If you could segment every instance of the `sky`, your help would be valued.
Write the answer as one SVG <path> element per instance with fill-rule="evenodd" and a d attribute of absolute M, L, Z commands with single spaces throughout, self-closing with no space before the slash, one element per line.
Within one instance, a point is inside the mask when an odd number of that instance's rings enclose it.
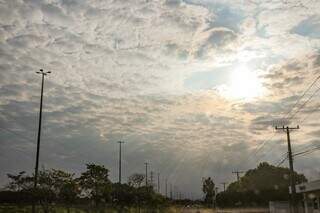
<path fill-rule="evenodd" d="M 231 182 L 237 180 L 232 171 L 239 170 L 245 171 L 256 167 L 258 163 L 264 161 L 276 164 L 286 155 L 287 147 L 285 132 L 274 130 L 275 125 L 301 126 L 299 130 L 293 131 L 291 135 L 293 151 L 297 153 L 319 144 L 320 132 L 319 114 L 320 98 L 320 80 L 315 81 L 320 74 L 320 1 L 314 0 L 93 0 L 0 0 L 0 182 L 3 187 L 7 182 L 6 174 L 27 171 L 32 173 L 34 169 L 41 80 L 41 76 L 34 73 L 40 69 L 53 72 L 45 77 L 43 119 L 40 159 L 41 168 L 53 168 L 66 170 L 78 174 L 85 170 L 85 163 L 104 164 L 110 171 L 110 178 L 117 182 L 118 172 L 118 140 L 123 141 L 123 179 L 136 172 L 143 173 L 145 161 L 150 163 L 150 170 L 160 174 L 163 192 L 165 178 L 179 191 L 190 197 L 201 197 L 201 178 L 211 176 L 221 190 L 221 182 Z M 309 180 L 320 179 L 320 154 L 315 153 L 294 158 L 294 166 L 297 171 L 305 174 Z M 282 166 L 288 166 L 287 160 Z"/>

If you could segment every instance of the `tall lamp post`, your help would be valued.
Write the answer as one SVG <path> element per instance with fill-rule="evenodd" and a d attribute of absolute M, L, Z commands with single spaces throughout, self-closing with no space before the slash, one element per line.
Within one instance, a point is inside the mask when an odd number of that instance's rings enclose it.
<path fill-rule="evenodd" d="M 145 185 L 148 186 L 148 162 L 145 162 Z"/>
<path fill-rule="evenodd" d="M 125 142 L 121 141 L 118 141 L 119 145 L 119 182 L 121 185 L 122 171 L 122 147 L 121 145 Z"/>
<path fill-rule="evenodd" d="M 44 80 L 44 77 L 52 72 L 50 71 L 43 71 L 43 68 L 36 72 L 36 73 L 41 75 L 42 79 L 41 86 L 41 91 L 40 104 L 39 121 L 38 131 L 37 138 L 37 144 L 36 161 L 34 178 L 34 191 L 37 187 L 38 178 L 38 174 L 39 159 L 40 145 L 41 133 L 42 117 L 43 99 Z M 32 208 L 32 212 L 34 213 L 35 211 L 35 204 L 33 204 Z"/>

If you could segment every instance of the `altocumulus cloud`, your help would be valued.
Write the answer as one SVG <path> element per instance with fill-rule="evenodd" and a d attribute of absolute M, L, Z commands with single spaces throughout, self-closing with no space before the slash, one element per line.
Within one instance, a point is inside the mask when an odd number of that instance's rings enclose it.
<path fill-rule="evenodd" d="M 285 152 L 284 134 L 277 135 L 256 155 L 251 155 L 263 140 L 273 134 L 272 124 L 290 109 L 309 83 L 319 74 L 319 15 L 320 3 L 316 1 L 276 1 L 252 1 L 244 5 L 241 0 L 229 1 L 223 0 L 213 1 L 199 0 L 141 1 L 23 0 L 0 1 L 0 133 L 1 143 L 0 154 L 1 182 L 6 183 L 6 173 L 22 170 L 33 171 L 40 79 L 34 72 L 41 68 L 54 71 L 46 79 L 45 89 L 43 137 L 41 151 L 41 164 L 49 168 L 60 168 L 78 173 L 84 169 L 84 163 L 92 162 L 105 164 L 110 169 L 113 180 L 117 175 L 117 140 L 127 141 L 124 147 L 124 175 L 127 176 L 134 172 L 143 172 L 143 162 L 149 161 L 153 171 L 159 171 L 182 191 L 193 190 L 196 196 L 201 196 L 200 184 L 202 176 L 212 176 L 218 184 L 221 180 L 233 181 L 231 171 L 236 168 L 248 169 L 256 165 L 258 159 L 272 162 Z M 224 71 L 225 67 L 236 69 L 238 63 L 245 63 L 252 69 L 257 70 L 268 93 L 251 101 L 227 99 L 212 88 L 226 83 L 230 70 Z M 320 129 L 316 119 L 318 95 L 292 120 L 293 125 L 303 121 L 301 130 L 293 135 L 295 146 L 301 149 L 315 141 Z M 320 164 L 320 157 L 314 154 L 297 161 L 297 170 L 306 173 L 310 179 L 316 177 L 314 166 Z M 210 84 L 190 89 L 189 83 L 198 76 L 220 76 L 218 81 L 201 81 Z M 2 128 L 11 129 L 15 134 Z"/>

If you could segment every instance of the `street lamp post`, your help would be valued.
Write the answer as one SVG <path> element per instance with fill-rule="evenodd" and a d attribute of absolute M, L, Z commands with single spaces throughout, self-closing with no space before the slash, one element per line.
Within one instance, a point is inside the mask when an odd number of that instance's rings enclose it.
<path fill-rule="evenodd" d="M 36 72 L 36 73 L 41 75 L 42 79 L 41 86 L 41 91 L 40 104 L 39 121 L 38 131 L 37 138 L 37 144 L 36 161 L 34 178 L 34 190 L 37 188 L 38 174 L 39 159 L 40 145 L 41 133 L 42 117 L 43 99 L 44 80 L 44 78 L 46 75 L 51 73 L 51 71 L 43 71 L 43 68 Z M 35 205 L 33 205 L 32 208 L 32 212 L 35 212 Z"/>
<path fill-rule="evenodd" d="M 122 148 L 121 150 L 122 146 L 121 146 L 124 142 L 122 141 L 118 141 L 119 145 L 119 182 L 121 185 L 122 171 Z"/>
<path fill-rule="evenodd" d="M 148 186 L 148 162 L 145 162 L 145 185 Z"/>

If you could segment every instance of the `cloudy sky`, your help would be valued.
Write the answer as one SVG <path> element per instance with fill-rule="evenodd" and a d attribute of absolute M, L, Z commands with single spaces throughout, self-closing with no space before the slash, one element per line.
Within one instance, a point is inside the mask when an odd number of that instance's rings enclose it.
<path fill-rule="evenodd" d="M 320 1 L 316 0 L 92 0 L 0 0 L 0 185 L 6 184 L 6 173 L 24 170 L 32 173 L 34 166 L 41 77 L 34 73 L 41 68 L 52 71 L 45 80 L 43 127 L 40 161 L 42 167 L 63 169 L 77 173 L 83 171 L 87 162 L 103 164 L 109 169 L 112 180 L 117 181 L 118 140 L 126 141 L 123 148 L 123 179 L 134 172 L 144 172 L 144 162 L 149 162 L 153 171 L 158 172 L 188 196 L 200 196 L 201 177 L 211 176 L 221 189 L 220 181 L 230 182 L 236 180 L 231 171 L 252 169 L 261 161 L 276 163 L 282 159 L 286 152 L 286 134 L 273 130 L 276 124 L 300 125 L 300 130 L 292 132 L 293 150 L 298 152 L 320 144 L 319 80 L 299 99 L 309 86 L 320 74 Z M 300 172 L 304 172 L 310 180 L 320 178 L 320 156 L 317 152 L 295 159 L 295 168 Z"/>

